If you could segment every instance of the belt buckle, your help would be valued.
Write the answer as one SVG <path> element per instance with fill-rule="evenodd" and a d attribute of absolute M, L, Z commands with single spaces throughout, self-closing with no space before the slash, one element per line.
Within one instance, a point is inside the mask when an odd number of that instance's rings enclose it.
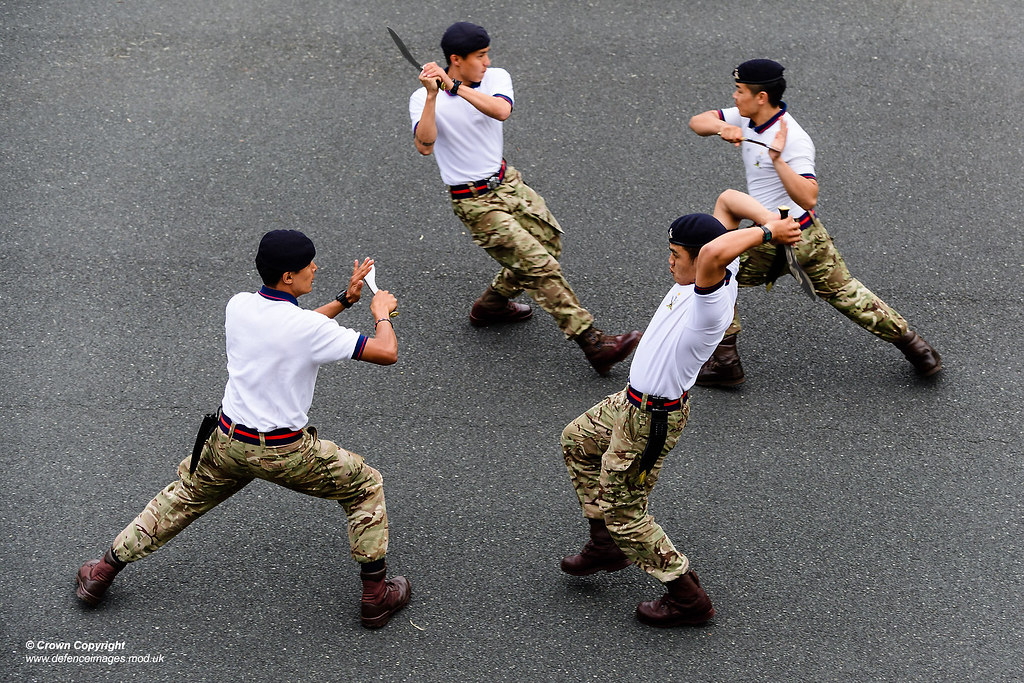
<path fill-rule="evenodd" d="M 486 182 L 487 189 L 492 191 L 500 185 L 500 181 L 499 174 L 495 174 L 488 178 Z"/>

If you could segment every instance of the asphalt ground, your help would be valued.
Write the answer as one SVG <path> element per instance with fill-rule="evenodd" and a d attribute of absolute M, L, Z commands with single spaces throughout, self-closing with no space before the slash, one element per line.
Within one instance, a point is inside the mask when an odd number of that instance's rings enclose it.
<path fill-rule="evenodd" d="M 0 2 L 0 182 L 4 452 L 0 502 L 0 670 L 5 680 L 756 681 L 1016 681 L 1024 676 L 1021 312 L 1023 25 L 1016 2 L 587 2 L 540 0 L 490 6 L 466 2 L 79 2 Z M 547 200 L 566 230 L 563 267 L 581 299 L 608 332 L 643 329 L 670 280 L 664 231 L 677 215 L 710 208 L 719 190 L 744 185 L 737 151 L 687 130 L 690 115 L 731 103 L 731 69 L 746 58 L 771 57 L 787 65 L 787 103 L 816 142 L 821 215 L 854 274 L 894 306 L 943 354 L 945 370 L 931 381 L 917 380 L 900 354 L 783 280 L 773 291 L 743 290 L 741 353 L 749 380 L 733 391 L 695 389 L 691 419 L 652 496 L 651 510 L 698 570 L 719 614 L 706 627 L 656 631 L 634 620 L 635 603 L 660 595 L 660 586 L 636 569 L 579 579 L 561 574 L 558 559 L 579 549 L 586 532 L 557 445 L 562 426 L 627 380 L 627 366 L 599 378 L 543 312 L 511 329 L 474 330 L 465 314 L 496 269 L 451 213 L 433 161 L 415 154 L 406 103 L 417 82 L 384 30 L 395 27 L 420 59 L 439 59 L 439 34 L 458 18 L 489 28 L 494 62 L 514 75 L 517 109 L 506 126 L 506 156 Z M 124 571 L 99 609 L 84 609 L 73 596 L 73 576 L 174 476 L 202 414 L 217 406 L 224 384 L 223 308 L 230 295 L 259 286 L 251 260 L 263 231 L 301 228 L 317 242 L 320 271 L 306 306 L 316 307 L 345 285 L 353 258 L 376 257 L 379 283 L 399 296 L 400 363 L 389 368 L 349 362 L 322 368 L 311 418 L 323 435 L 364 456 L 385 474 L 391 529 L 390 569 L 412 579 L 413 603 L 380 632 L 359 627 L 359 583 L 338 507 L 256 481 L 150 557 Z M 87 657 L 100 642 L 134 663 L 28 661 L 33 655 Z M 368 332 L 373 322 L 365 303 L 342 315 L 344 323 Z"/>

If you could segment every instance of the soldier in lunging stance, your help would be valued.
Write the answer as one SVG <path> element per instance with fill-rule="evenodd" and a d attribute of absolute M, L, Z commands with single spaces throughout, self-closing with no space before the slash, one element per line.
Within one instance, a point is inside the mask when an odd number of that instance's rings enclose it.
<path fill-rule="evenodd" d="M 410 600 L 410 583 L 402 576 L 386 579 L 385 555 L 388 547 L 388 522 L 381 474 L 358 455 L 318 436 L 315 427 L 306 426 L 319 365 L 350 358 L 385 366 L 397 362 L 397 340 L 388 315 L 398 306 L 396 298 L 383 289 L 374 296 L 369 306 L 375 320 L 375 336 L 369 337 L 341 326 L 333 318 L 360 299 L 363 281 L 374 261 L 355 262 L 348 287 L 330 302 L 313 311 L 299 308 L 297 298 L 311 291 L 316 269 L 314 243 L 298 230 L 274 230 L 263 236 L 255 261 L 264 286 L 257 292 L 238 293 L 227 303 L 225 327 L 229 377 L 216 423 L 208 421 L 210 432 L 192 458 L 183 459 L 178 468 L 179 479 L 164 488 L 116 538 L 101 559 L 86 562 L 77 573 L 77 597 L 91 605 L 100 603 L 115 576 L 125 565 L 150 555 L 192 522 L 258 477 L 308 495 L 338 501 L 346 513 L 351 556 L 361 565 L 361 623 L 368 628 L 381 627 Z"/>
<path fill-rule="evenodd" d="M 793 244 L 800 240 L 799 225 L 791 218 L 781 219 L 744 193 L 728 191 L 716 202 L 715 215 L 691 214 L 678 219 L 669 227 L 669 265 L 675 283 L 662 300 L 634 352 L 627 388 L 605 398 L 565 427 L 561 439 L 564 458 L 591 535 L 580 554 L 563 558 L 560 568 L 568 574 L 583 576 L 600 571 L 616 571 L 634 563 L 668 588 L 662 598 L 638 604 L 636 614 L 641 621 L 659 627 L 702 624 L 714 616 L 714 609 L 687 557 L 678 551 L 648 511 L 648 497 L 658 477 L 664 458 L 677 442 L 689 415 L 688 393 L 702 365 L 716 348 L 732 318 L 737 290 L 738 255 L 762 243 Z M 760 224 L 747 229 L 736 229 L 743 217 Z"/>
<path fill-rule="evenodd" d="M 632 352 L 641 334 L 637 331 L 616 335 L 606 334 L 594 326 L 594 317 L 581 303 L 566 280 L 559 262 L 562 230 L 541 196 L 525 183 L 519 171 L 507 163 L 503 155 L 503 122 L 512 114 L 514 99 L 512 81 L 508 71 L 490 66 L 490 37 L 481 26 L 459 21 L 447 28 L 440 43 L 448 63 L 446 69 L 433 62 L 424 65 L 418 78 L 423 86 L 410 96 L 409 107 L 416 149 L 423 155 L 433 155 L 450 194 L 453 211 L 462 220 L 474 242 L 503 267 L 486 290 L 473 304 L 468 318 L 474 327 L 515 323 L 531 318 L 532 308 L 511 300 L 524 291 L 553 318 L 563 334 L 580 346 L 592 368 L 603 375 Z"/>
<path fill-rule="evenodd" d="M 783 65 L 768 59 L 755 59 L 740 64 L 734 71 L 734 107 L 703 112 L 690 119 L 690 128 L 701 136 L 718 135 L 724 140 L 741 147 L 749 194 L 769 209 L 785 205 L 793 208 L 804 232 L 803 239 L 795 251 L 796 259 L 813 284 L 815 294 L 858 325 L 885 341 L 892 343 L 909 361 L 919 376 L 931 376 L 943 369 L 940 354 L 914 330 L 900 314 L 851 275 L 843 259 L 815 211 L 818 199 L 818 185 L 815 167 L 815 149 L 810 137 L 791 115 L 781 98 L 786 88 Z M 738 311 L 722 342 L 699 374 L 696 383 L 703 386 L 731 386 L 741 384 L 745 378 L 737 348 L 740 322 Z M 737 279 L 741 287 L 772 283 L 785 270 L 785 260 L 778 250 L 763 245 L 743 255 Z"/>

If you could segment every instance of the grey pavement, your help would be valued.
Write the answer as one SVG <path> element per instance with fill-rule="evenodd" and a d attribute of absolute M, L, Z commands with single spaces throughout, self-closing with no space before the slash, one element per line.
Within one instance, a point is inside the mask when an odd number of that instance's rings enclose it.
<path fill-rule="evenodd" d="M 0 262 L 3 267 L 0 399 L 6 445 L 0 500 L 0 677 L 9 680 L 748 681 L 1012 681 L 1024 678 L 1024 528 L 1020 338 L 1023 327 L 1022 24 L 1018 2 L 801 1 L 444 3 L 236 0 L 205 2 L 0 0 Z M 634 620 L 635 604 L 661 594 L 660 586 L 636 569 L 579 579 L 561 574 L 558 559 L 579 549 L 586 532 L 557 445 L 564 424 L 627 381 L 626 364 L 599 378 L 543 312 L 514 329 L 474 330 L 465 315 L 496 269 L 450 212 L 434 163 L 412 149 L 406 99 L 418 83 L 384 31 L 395 27 L 420 59 L 439 59 L 439 33 L 457 18 L 475 21 L 491 31 L 493 60 L 515 78 L 516 110 L 506 126 L 506 156 L 544 196 L 566 230 L 563 266 L 582 300 L 608 332 L 643 328 L 670 282 L 664 233 L 675 216 L 708 209 L 721 189 L 744 186 L 736 150 L 688 131 L 690 115 L 730 104 L 732 67 L 764 55 L 787 65 L 789 108 L 816 141 L 822 216 L 854 274 L 898 309 L 943 354 L 946 369 L 932 381 L 917 380 L 899 353 L 784 281 L 773 291 L 743 290 L 741 352 L 749 380 L 735 391 L 694 390 L 691 419 L 652 496 L 651 510 L 699 572 L 719 614 L 707 627 L 656 631 Z M 380 632 L 359 627 L 359 584 L 338 506 L 256 482 L 200 520 L 152 557 L 123 571 L 101 608 L 84 609 L 73 595 L 73 576 L 168 482 L 191 445 L 200 416 L 218 404 L 224 384 L 223 306 L 232 294 L 259 286 L 251 260 L 262 232 L 279 227 L 304 229 L 317 243 L 320 273 L 305 306 L 316 307 L 345 285 L 353 258 L 376 257 L 379 283 L 399 296 L 400 363 L 390 368 L 347 362 L 322 369 L 311 417 L 321 434 L 362 455 L 384 473 L 391 525 L 390 569 L 412 580 L 413 603 Z M 100 642 L 136 662 L 32 662 L 31 655 L 84 656 Z M 368 332 L 373 320 L 365 303 L 344 314 L 343 323 Z"/>

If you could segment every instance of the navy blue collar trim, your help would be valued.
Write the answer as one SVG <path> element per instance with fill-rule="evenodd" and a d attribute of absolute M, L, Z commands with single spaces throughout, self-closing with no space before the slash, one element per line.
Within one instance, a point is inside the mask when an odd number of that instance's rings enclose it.
<path fill-rule="evenodd" d="M 298 306 L 297 298 L 290 294 L 279 290 L 274 289 L 264 284 L 258 292 L 259 295 L 265 298 L 276 301 L 286 301 Z"/>
<path fill-rule="evenodd" d="M 774 124 L 778 120 L 787 113 L 787 106 L 785 102 L 780 102 L 781 107 L 779 111 L 765 123 L 758 126 L 754 124 L 753 120 L 749 120 L 748 127 L 749 127 L 759 134 L 764 132 Z"/>
<path fill-rule="evenodd" d="M 729 284 L 733 276 L 733 272 L 727 269 L 724 278 L 716 284 L 706 288 L 694 285 L 695 294 L 702 295 L 707 295 L 712 293 Z"/>

